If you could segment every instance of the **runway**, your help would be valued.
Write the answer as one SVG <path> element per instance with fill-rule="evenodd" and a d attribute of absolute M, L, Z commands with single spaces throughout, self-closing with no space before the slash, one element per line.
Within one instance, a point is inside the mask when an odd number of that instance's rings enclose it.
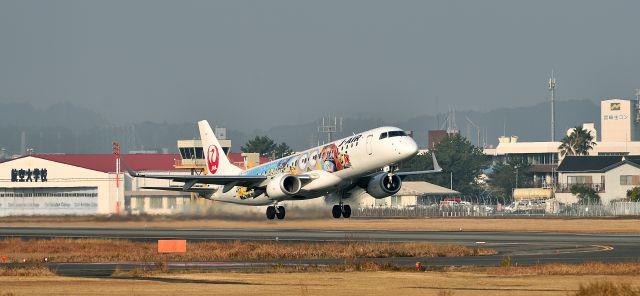
<path fill-rule="evenodd" d="M 366 260 L 390 261 L 398 265 L 413 266 L 417 260 L 431 266 L 460 266 L 464 265 L 487 266 L 498 266 L 505 256 L 511 256 L 513 264 L 528 264 L 559 262 L 566 263 L 577 263 L 589 261 L 619 262 L 640 260 L 640 234 L 589 234 L 526 232 L 464 232 L 357 230 L 264 229 L 177 229 L 155 228 L 96 228 L 74 227 L 51 228 L 43 227 L 0 227 L 0 237 L 43 238 L 65 237 L 72 238 L 101 238 L 152 241 L 159 239 L 185 239 L 189 241 L 224 240 L 234 240 L 247 241 L 264 240 L 286 242 L 368 241 L 399 242 L 419 241 L 491 248 L 497 251 L 498 255 L 488 256 L 418 258 L 385 258 Z M 276 264 L 291 265 L 322 265 L 344 263 L 339 259 L 317 259 L 315 260 L 280 260 L 255 262 L 241 261 L 169 263 L 171 269 L 251 269 L 268 267 Z M 120 263 L 51 263 L 50 267 L 62 274 L 92 274 L 99 275 L 111 272 L 118 266 L 124 270 L 142 267 L 151 263 L 138 262 Z"/>

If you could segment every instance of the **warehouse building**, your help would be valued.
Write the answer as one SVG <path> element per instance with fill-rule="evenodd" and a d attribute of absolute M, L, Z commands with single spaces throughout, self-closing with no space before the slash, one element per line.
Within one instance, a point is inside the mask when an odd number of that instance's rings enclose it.
<path fill-rule="evenodd" d="M 0 163 L 0 216 L 17 215 L 67 215 L 110 214 L 123 212 L 127 203 L 125 199 L 125 193 L 131 190 L 132 177 L 125 173 L 116 173 L 116 156 L 109 154 L 36 154 L 13 159 Z M 136 171 L 183 173 L 174 169 L 175 160 L 181 157 L 177 154 L 130 154 L 120 156 L 124 168 Z"/>
<path fill-rule="evenodd" d="M 151 174 L 190 174 L 202 161 L 197 158 L 184 160 L 180 154 L 126 154 L 120 156 L 122 172 L 116 173 L 116 156 L 111 154 L 36 154 L 0 162 L 0 216 L 23 215 L 83 215 L 124 213 L 129 214 L 167 214 L 180 212 L 191 204 L 196 197 L 189 193 L 140 189 L 144 186 L 171 186 L 170 181 L 132 177 L 126 171 L 144 172 Z M 256 157 L 252 154 L 230 153 L 231 160 L 238 165 Z M 257 156 L 256 162 L 266 162 L 266 158 Z"/>

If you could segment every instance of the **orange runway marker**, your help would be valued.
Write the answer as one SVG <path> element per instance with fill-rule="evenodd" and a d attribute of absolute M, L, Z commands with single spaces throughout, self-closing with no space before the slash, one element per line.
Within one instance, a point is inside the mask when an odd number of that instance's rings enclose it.
<path fill-rule="evenodd" d="M 186 253 L 186 240 L 158 240 L 158 253 Z"/>

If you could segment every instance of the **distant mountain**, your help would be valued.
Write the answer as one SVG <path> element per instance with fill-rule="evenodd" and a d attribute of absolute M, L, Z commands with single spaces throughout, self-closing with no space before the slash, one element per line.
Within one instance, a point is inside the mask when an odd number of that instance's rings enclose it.
<path fill-rule="evenodd" d="M 484 142 L 485 134 L 488 145 L 497 145 L 498 137 L 504 134 L 518 136 L 521 141 L 550 141 L 550 105 L 547 101 L 532 106 L 496 109 L 488 112 L 460 111 L 455 111 L 456 125 L 462 135 L 467 136 L 473 144 L 477 144 L 478 139 L 477 130 L 469 121 L 480 127 L 481 133 L 480 145 Z M 383 125 L 392 125 L 408 130 L 414 131 L 414 137 L 420 146 L 426 147 L 428 131 L 435 129 L 446 129 L 446 113 L 437 115 L 425 115 L 398 122 L 386 122 L 382 119 L 372 118 L 345 118 L 343 122 L 343 132 L 335 135 L 341 137 Z M 599 129 L 600 125 L 599 105 L 589 100 L 572 100 L 556 102 L 556 140 L 562 139 L 567 129 L 586 122 L 594 122 Z M 260 133 L 267 135 L 279 142 L 285 142 L 295 149 L 302 149 L 316 143 L 320 136 L 317 131 L 318 121 L 304 124 L 275 127 Z M 323 142 L 324 136 L 319 141 Z"/>
<path fill-rule="evenodd" d="M 200 138 L 196 122 L 189 122 L 180 124 L 163 122 L 144 122 L 128 125 L 113 125 L 97 112 L 69 103 L 59 103 L 45 109 L 38 109 L 27 103 L 0 102 L 0 147 L 6 148 L 9 154 L 19 153 L 21 148 L 21 133 L 25 132 L 27 148 L 34 148 L 37 153 L 110 153 L 112 140 L 120 142 L 123 152 L 134 150 L 167 150 L 172 153 L 177 152 L 176 141 L 180 139 Z M 547 141 L 550 137 L 550 107 L 548 101 L 531 106 L 514 108 L 502 108 L 487 112 L 465 111 L 455 111 L 456 125 L 463 136 L 468 136 L 471 142 L 477 144 L 477 130 L 469 122 L 467 118 L 481 128 L 481 138 L 484 139 L 486 134 L 487 144 L 495 146 L 500 135 L 517 135 L 521 141 Z M 227 135 L 232 141 L 232 151 L 238 151 L 250 139 L 257 135 L 266 135 L 278 142 L 284 142 L 297 151 L 326 142 L 326 135 L 318 133 L 319 121 L 282 126 L 250 132 L 239 131 L 227 126 Z M 427 146 L 427 130 L 446 128 L 444 124 L 445 114 L 438 115 L 425 115 L 398 122 L 388 122 L 379 118 L 343 118 L 343 131 L 334 135 L 335 139 L 384 125 L 391 125 L 414 131 L 414 137 L 421 147 Z M 600 124 L 599 105 L 589 100 L 557 101 L 556 108 L 556 140 L 562 138 L 568 128 L 587 122 L 594 122 L 599 129 Z"/>
<path fill-rule="evenodd" d="M 81 106 L 66 102 L 54 104 L 45 109 L 37 108 L 28 103 L 21 103 L 0 101 L 0 126 L 6 127 L 11 126 L 18 128 L 49 127 L 58 127 L 68 129 L 75 132 L 94 127 L 104 126 L 109 123 L 102 115 L 94 111 Z"/>
<path fill-rule="evenodd" d="M 498 137 L 504 135 L 513 135 L 518 136 L 520 141 L 549 141 L 551 136 L 550 111 L 550 102 L 544 102 L 531 106 L 512 108 L 501 108 L 486 112 L 467 111 L 461 112 L 455 112 L 456 124 L 462 136 L 468 136 L 474 145 L 477 141 L 477 130 L 469 121 L 480 127 L 481 133 L 481 138 L 485 138 L 485 130 L 487 145 L 497 145 Z M 599 105 L 590 100 L 556 101 L 555 132 L 556 141 L 561 139 L 569 128 L 588 122 L 594 122 L 598 130 L 600 126 L 600 109 Z M 415 135 L 421 146 L 426 146 L 427 136 L 426 130 L 446 128 L 446 125 L 437 123 L 443 122 L 446 117 L 443 113 L 438 121 L 435 116 L 421 116 L 394 124 L 408 130 L 416 131 Z"/>

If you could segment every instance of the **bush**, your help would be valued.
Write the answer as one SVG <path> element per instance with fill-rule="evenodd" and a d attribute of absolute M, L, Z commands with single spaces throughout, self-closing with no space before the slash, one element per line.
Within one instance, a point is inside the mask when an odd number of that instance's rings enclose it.
<path fill-rule="evenodd" d="M 640 296 L 640 289 L 636 289 L 632 288 L 629 284 L 625 283 L 615 284 L 611 282 L 604 282 L 597 282 L 584 285 L 581 284 L 578 291 L 573 295 L 580 296 L 598 296 L 602 295 L 613 296 Z"/>
<path fill-rule="evenodd" d="M 512 257 L 510 256 L 506 256 L 505 258 L 504 256 L 500 263 L 500 266 L 503 267 L 511 267 L 512 265 Z"/>

